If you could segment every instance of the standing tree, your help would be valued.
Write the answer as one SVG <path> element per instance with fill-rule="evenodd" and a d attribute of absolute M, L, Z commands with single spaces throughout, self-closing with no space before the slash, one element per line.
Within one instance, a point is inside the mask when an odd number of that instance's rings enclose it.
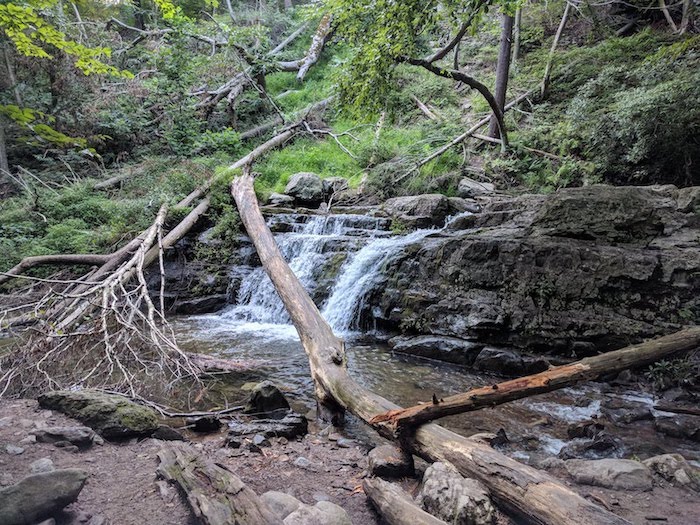
<path fill-rule="evenodd" d="M 514 18 L 505 11 L 501 18 L 501 32 L 499 52 L 496 75 L 495 95 L 494 95 L 498 109 L 502 114 L 504 109 L 511 59 L 511 49 Z M 495 115 L 491 120 L 489 128 L 489 136 L 494 138 L 498 136 L 499 132 L 499 123 Z"/>

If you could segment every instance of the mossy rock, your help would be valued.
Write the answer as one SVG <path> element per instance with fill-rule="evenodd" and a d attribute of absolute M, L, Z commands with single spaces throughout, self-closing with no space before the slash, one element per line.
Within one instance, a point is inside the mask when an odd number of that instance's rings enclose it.
<path fill-rule="evenodd" d="M 82 422 L 106 438 L 113 439 L 146 436 L 151 435 L 158 427 L 158 421 L 157 414 L 151 409 L 134 403 L 122 397 L 91 390 L 71 391 L 62 390 L 49 392 L 39 396 L 38 401 L 41 407 L 58 411 Z"/>

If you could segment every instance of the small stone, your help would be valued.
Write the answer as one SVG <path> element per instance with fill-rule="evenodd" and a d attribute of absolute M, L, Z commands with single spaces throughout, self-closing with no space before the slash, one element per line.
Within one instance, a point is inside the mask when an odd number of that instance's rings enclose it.
<path fill-rule="evenodd" d="M 269 491 L 261 495 L 262 501 L 266 503 L 274 513 L 278 515 L 283 520 L 290 514 L 298 509 L 302 504 L 299 500 L 288 494 L 276 491 Z"/>
<path fill-rule="evenodd" d="M 312 470 L 313 469 L 313 465 L 311 461 L 306 458 L 302 456 L 301 456 L 294 460 L 293 464 L 298 467 L 308 470 Z"/>
<path fill-rule="evenodd" d="M 34 444 L 38 441 L 37 440 L 35 435 L 29 435 L 18 442 L 21 444 Z"/>
<path fill-rule="evenodd" d="M 107 521 L 105 517 L 101 515 L 96 515 L 91 518 L 87 523 L 87 525 L 107 525 Z"/>
<path fill-rule="evenodd" d="M 50 472 L 55 470 L 54 464 L 50 458 L 45 457 L 39 459 L 35 461 L 30 464 L 30 469 L 32 473 Z"/>
<path fill-rule="evenodd" d="M 6 453 L 10 455 L 19 455 L 23 453 L 24 453 L 25 449 L 11 444 L 6 444 L 5 449 Z"/>
<path fill-rule="evenodd" d="M 252 439 L 253 443 L 259 447 L 268 447 L 271 445 L 270 441 L 263 436 L 259 434 L 255 434 Z"/>
<path fill-rule="evenodd" d="M 302 504 L 297 510 L 287 516 L 284 520 L 284 525 L 353 525 L 349 517 L 344 509 L 328 501 L 321 501 L 312 506 Z"/>
<path fill-rule="evenodd" d="M 204 417 L 193 418 L 189 418 L 186 422 L 188 426 L 191 426 L 191 430 L 198 433 L 209 433 L 218 431 L 221 427 L 222 423 L 219 419 L 214 416 L 202 416 Z"/>
<path fill-rule="evenodd" d="M 342 437 L 338 434 L 336 433 L 332 433 L 328 435 L 329 442 L 330 441 L 337 441 Z"/>
<path fill-rule="evenodd" d="M 56 525 L 56 522 L 54 518 L 49 518 L 49 519 L 42 521 L 36 524 L 37 525 Z"/>
<path fill-rule="evenodd" d="M 351 448 L 355 443 L 354 441 L 343 437 L 341 437 L 336 441 L 336 445 L 341 448 Z"/>
<path fill-rule="evenodd" d="M 103 446 L 105 442 L 103 438 L 98 434 L 95 434 L 92 439 L 94 444 L 99 446 Z"/>
<path fill-rule="evenodd" d="M 398 447 L 391 445 L 383 445 L 370 451 L 368 456 L 370 473 L 375 476 L 384 477 L 397 477 L 412 476 L 414 473 L 414 465 L 412 455 Z"/>
<path fill-rule="evenodd" d="M 282 392 L 275 384 L 270 381 L 262 381 L 252 390 L 244 409 L 244 413 L 275 418 L 283 418 L 287 413 L 290 408 L 290 405 Z"/>
<path fill-rule="evenodd" d="M 277 443 L 280 445 L 287 445 L 288 443 L 288 439 L 284 437 L 281 437 L 277 439 Z"/>
<path fill-rule="evenodd" d="M 36 437 L 37 441 L 45 443 L 54 443 L 57 447 L 59 443 L 66 443 L 71 444 L 83 449 L 89 448 L 93 443 L 93 438 L 96 434 L 93 430 L 87 427 L 76 426 L 74 427 L 53 427 L 32 431 Z"/>
<path fill-rule="evenodd" d="M 186 441 L 185 437 L 179 432 L 173 428 L 167 425 L 160 425 L 153 434 L 152 437 L 156 439 L 168 441 Z"/>
<path fill-rule="evenodd" d="M 325 493 L 320 492 L 312 494 L 312 498 L 317 502 L 324 501 L 330 501 L 330 496 Z"/>
<path fill-rule="evenodd" d="M 228 436 L 225 442 L 226 446 L 236 449 L 240 448 L 242 444 L 241 440 L 236 438 L 232 436 Z"/>
<path fill-rule="evenodd" d="M 14 483 L 14 479 L 12 475 L 10 473 L 5 472 L 1 474 L 0 475 L 0 485 L 2 486 L 6 486 L 11 485 Z"/>

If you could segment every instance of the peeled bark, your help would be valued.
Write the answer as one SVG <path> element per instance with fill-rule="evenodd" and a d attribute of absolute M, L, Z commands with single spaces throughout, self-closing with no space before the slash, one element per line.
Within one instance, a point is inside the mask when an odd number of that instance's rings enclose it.
<path fill-rule="evenodd" d="M 445 522 L 435 517 L 418 507 L 409 494 L 404 491 L 398 486 L 378 478 L 368 478 L 363 481 L 363 490 L 385 522 L 389 525 L 447 525 Z"/>
<path fill-rule="evenodd" d="M 511 57 L 511 50 L 512 34 L 514 19 L 510 15 L 502 14 L 502 29 L 500 41 L 499 55 L 497 65 L 495 90 L 494 95 L 496 103 L 502 115 L 504 110 Z M 502 121 L 498 121 L 496 117 L 491 119 L 488 135 L 492 137 L 499 137 L 499 129 L 501 140 L 506 140 L 504 130 L 505 128 Z"/>
<path fill-rule="evenodd" d="M 551 368 L 547 371 L 476 389 L 442 399 L 437 403 L 427 403 L 396 411 L 392 411 L 376 416 L 370 423 L 387 422 L 397 428 L 413 426 L 444 417 L 494 406 L 515 400 L 567 387 L 580 382 L 594 379 L 603 375 L 617 373 L 630 368 L 644 366 L 679 352 L 691 350 L 700 346 L 700 327 L 694 327 L 663 337 L 568 364 Z"/>
<path fill-rule="evenodd" d="M 195 516 L 205 525 L 282 525 L 282 521 L 257 494 L 243 483 L 240 479 L 227 469 L 191 449 L 186 445 L 174 443 L 167 445 L 157 453 L 160 463 L 157 470 L 158 475 L 169 481 L 176 483 L 185 494 Z"/>
<path fill-rule="evenodd" d="M 253 187 L 253 178 L 248 169 L 233 181 L 230 187 L 242 221 L 255 246 L 264 269 L 270 277 L 296 328 L 308 358 L 321 413 L 338 422 L 342 421 L 344 410 L 348 410 L 365 422 L 371 421 L 376 415 L 399 407 L 359 385 L 347 373 L 347 360 L 343 341 L 335 336 L 310 297 L 283 258 L 259 209 Z M 573 523 L 580 525 L 630 525 L 627 521 L 586 500 L 547 474 L 513 460 L 485 444 L 470 440 L 434 424 L 421 426 L 413 435 L 403 436 L 404 442 L 412 451 L 430 461 L 450 461 L 463 475 L 478 479 L 488 487 L 494 497 L 506 510 L 523 518 L 532 523 L 566 525 Z M 379 423 L 372 426 L 381 434 L 391 439 L 396 438 L 390 426 Z"/>

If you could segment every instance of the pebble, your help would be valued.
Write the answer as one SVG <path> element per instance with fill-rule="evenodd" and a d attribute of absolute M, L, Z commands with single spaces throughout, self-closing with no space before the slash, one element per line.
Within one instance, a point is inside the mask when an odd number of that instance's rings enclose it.
<path fill-rule="evenodd" d="M 311 469 L 312 465 L 311 461 L 306 458 L 302 456 L 301 456 L 294 460 L 293 464 L 298 467 L 306 469 Z"/>
<path fill-rule="evenodd" d="M 350 448 L 355 444 L 354 441 L 353 441 L 349 439 L 340 437 L 336 442 L 337 446 L 341 448 Z"/>
<path fill-rule="evenodd" d="M 11 455 L 19 455 L 23 453 L 24 453 L 25 449 L 14 445 L 9 444 L 5 446 L 5 448 L 6 452 Z"/>
<path fill-rule="evenodd" d="M 18 442 L 21 444 L 34 444 L 38 441 L 37 440 L 35 435 L 29 435 Z"/>
<path fill-rule="evenodd" d="M 46 457 L 38 459 L 30 464 L 30 469 L 32 473 L 37 473 L 50 472 L 55 470 L 54 464 L 50 458 Z"/>
<path fill-rule="evenodd" d="M 0 476 L 0 485 L 2 486 L 6 486 L 11 485 L 14 483 L 14 479 L 12 475 L 8 473 L 2 473 Z"/>
<path fill-rule="evenodd" d="M 260 434 L 255 434 L 257 435 L 254 435 L 252 440 L 254 445 L 258 446 L 259 447 L 266 447 L 271 445 L 269 440 L 264 437 L 264 436 Z"/>

